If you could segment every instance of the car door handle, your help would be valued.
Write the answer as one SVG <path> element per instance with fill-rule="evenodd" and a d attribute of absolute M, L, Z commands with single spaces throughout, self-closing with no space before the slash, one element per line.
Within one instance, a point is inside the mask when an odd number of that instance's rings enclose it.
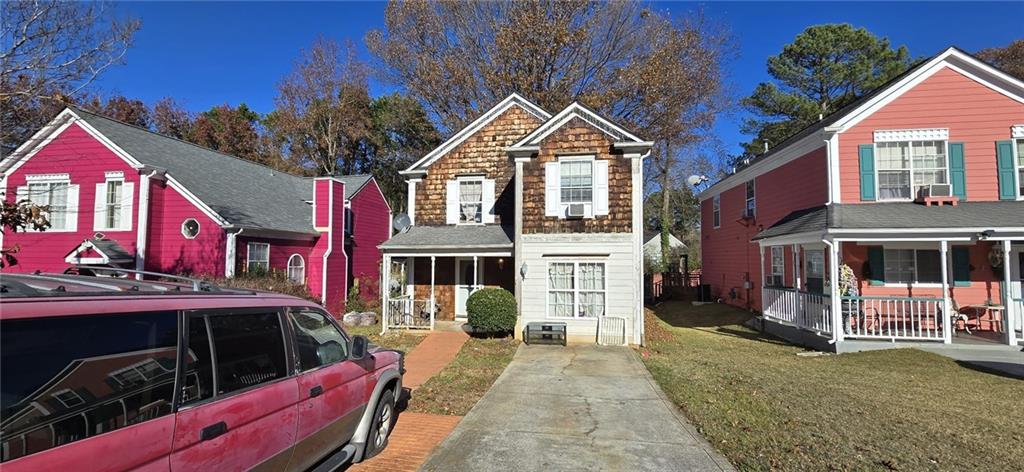
<path fill-rule="evenodd" d="M 310 391 L 310 398 L 313 398 L 318 396 L 322 394 L 323 392 L 323 387 L 319 385 L 316 386 L 311 388 Z"/>
<path fill-rule="evenodd" d="M 227 432 L 228 428 L 226 422 L 223 421 L 210 425 L 202 429 L 200 436 L 201 441 L 209 440 L 217 437 Z"/>

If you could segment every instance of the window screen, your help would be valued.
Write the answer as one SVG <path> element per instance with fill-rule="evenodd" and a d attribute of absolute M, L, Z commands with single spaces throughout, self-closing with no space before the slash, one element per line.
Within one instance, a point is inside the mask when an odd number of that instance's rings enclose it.
<path fill-rule="evenodd" d="M 3 462 L 162 416 L 171 413 L 177 353 L 177 319 L 174 311 L 145 313 L 6 320 L 0 323 L 0 411 Z"/>

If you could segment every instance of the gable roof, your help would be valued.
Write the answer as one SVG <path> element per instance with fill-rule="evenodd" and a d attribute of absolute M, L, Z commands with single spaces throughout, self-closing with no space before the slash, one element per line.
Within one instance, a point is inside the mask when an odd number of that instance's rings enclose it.
<path fill-rule="evenodd" d="M 648 144 L 628 131 L 578 102 L 574 102 L 508 148 L 510 152 L 522 150 L 533 150 L 546 137 L 575 118 L 579 118 L 599 130 L 609 135 L 618 142 Z"/>
<path fill-rule="evenodd" d="M 402 174 L 416 174 L 425 173 L 427 168 L 435 161 L 459 145 L 513 106 L 519 106 L 529 113 L 537 117 L 542 121 L 548 120 L 551 116 L 548 112 L 516 93 L 512 93 L 448 139 L 405 170 L 399 172 Z"/>
<path fill-rule="evenodd" d="M 841 133 L 867 116 L 877 107 L 886 104 L 944 67 L 949 67 L 1001 93 L 1024 103 L 1024 82 L 1005 73 L 955 46 L 951 46 L 940 53 L 911 67 L 906 71 L 818 121 L 809 125 L 783 141 L 767 152 L 750 159 L 749 163 L 739 168 L 735 172 L 724 177 L 698 194 L 698 198 L 702 200 L 718 192 L 717 187 L 727 180 L 779 155 L 786 154 L 790 149 L 805 139 L 818 133 Z M 984 76 L 989 80 L 982 80 L 980 76 Z"/>

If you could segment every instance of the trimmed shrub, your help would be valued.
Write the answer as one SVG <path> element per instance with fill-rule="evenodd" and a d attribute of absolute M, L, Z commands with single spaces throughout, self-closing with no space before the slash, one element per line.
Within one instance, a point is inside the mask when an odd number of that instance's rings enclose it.
<path fill-rule="evenodd" d="M 505 289 L 497 288 L 483 288 L 470 295 L 466 303 L 468 323 L 475 331 L 487 333 L 507 333 L 514 330 L 517 316 L 516 301 L 514 295 Z"/>

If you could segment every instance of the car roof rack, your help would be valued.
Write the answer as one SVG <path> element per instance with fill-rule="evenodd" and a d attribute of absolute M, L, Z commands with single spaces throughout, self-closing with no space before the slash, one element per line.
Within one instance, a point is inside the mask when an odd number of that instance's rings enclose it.
<path fill-rule="evenodd" d="M 98 266 L 83 265 L 76 268 L 81 269 L 86 269 L 96 271 L 101 271 L 154 276 L 168 279 L 184 281 L 191 284 L 193 291 L 211 291 L 220 288 L 206 281 L 194 278 L 163 273 L 149 271 Z"/>
<path fill-rule="evenodd" d="M 0 274 L 0 296 L 9 297 L 127 295 L 152 295 L 220 293 L 232 295 L 256 295 L 258 291 L 245 289 L 223 288 L 204 280 L 164 273 L 99 266 L 80 266 L 76 268 L 90 271 L 93 274 L 57 274 L 40 272 L 26 273 Z M 95 273 L 137 274 L 145 276 L 158 277 L 171 280 L 151 280 L 96 276 Z"/>

